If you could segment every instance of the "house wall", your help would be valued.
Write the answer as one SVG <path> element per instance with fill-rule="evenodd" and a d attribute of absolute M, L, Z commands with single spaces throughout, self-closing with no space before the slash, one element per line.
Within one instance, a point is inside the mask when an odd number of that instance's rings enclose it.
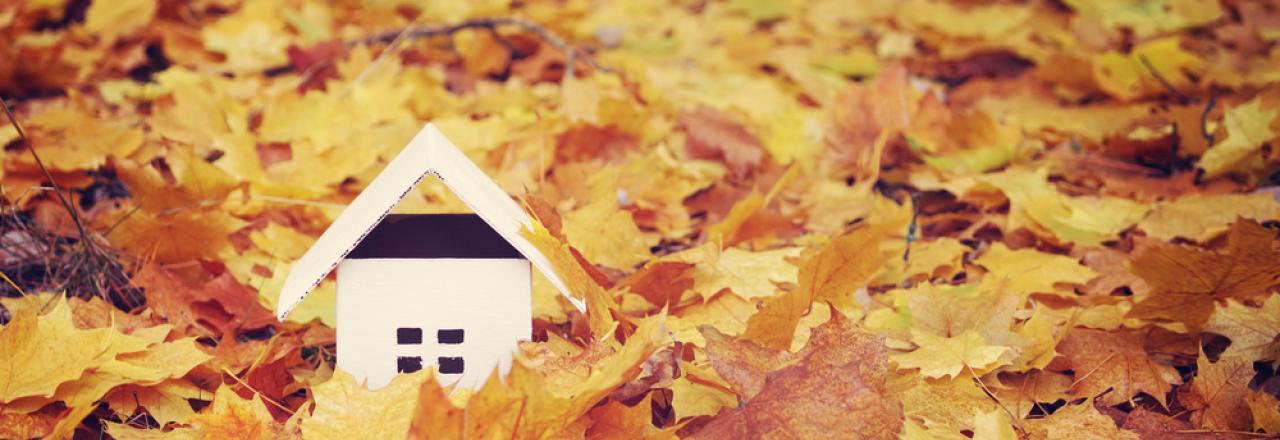
<path fill-rule="evenodd" d="M 497 366 L 505 374 L 518 341 L 531 338 L 531 275 L 529 261 L 521 259 L 346 259 L 339 264 L 337 278 L 337 366 L 376 388 L 386 385 L 400 369 L 419 357 L 423 368 L 456 369 L 462 357 L 462 374 L 438 374 L 442 383 L 478 388 Z M 414 343 L 414 329 L 420 329 L 420 343 Z"/>

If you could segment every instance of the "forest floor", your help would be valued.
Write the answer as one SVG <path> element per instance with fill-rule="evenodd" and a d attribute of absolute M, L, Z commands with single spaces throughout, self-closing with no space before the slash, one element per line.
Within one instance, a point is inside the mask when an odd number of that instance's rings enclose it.
<path fill-rule="evenodd" d="M 11 110 L 0 132 L 0 438 L 811 438 L 1070 439 L 1263 438 L 1280 434 L 1280 148 L 1280 2 L 1225 0 L 886 0 L 438 1 L 388 0 L 41 0 L 0 4 L 0 96 Z M 335 365 L 335 282 L 331 275 L 282 322 L 275 317 L 289 268 L 427 121 L 435 124 L 541 224 L 527 233 L 587 310 L 579 310 L 540 274 L 533 284 L 533 339 L 520 345 L 508 372 L 493 374 L 479 389 L 440 386 L 431 367 L 371 391 Z M 441 182 L 429 177 L 399 203 L 395 213 L 468 212 Z"/>

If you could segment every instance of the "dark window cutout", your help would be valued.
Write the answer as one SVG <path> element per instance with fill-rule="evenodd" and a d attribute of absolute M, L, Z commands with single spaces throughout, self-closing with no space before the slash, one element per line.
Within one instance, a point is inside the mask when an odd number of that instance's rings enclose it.
<path fill-rule="evenodd" d="M 397 358 L 397 371 L 401 373 L 412 373 L 421 370 L 423 366 L 422 358 L 417 356 L 407 357 L 402 356 Z"/>
<path fill-rule="evenodd" d="M 460 344 L 464 342 L 464 329 L 440 329 L 437 333 L 438 342 L 442 344 Z"/>
<path fill-rule="evenodd" d="M 460 374 L 464 372 L 464 359 L 461 357 L 438 357 L 439 370 L 441 374 Z"/>
<path fill-rule="evenodd" d="M 421 344 L 423 339 L 423 333 L 421 328 L 407 328 L 403 327 L 401 328 L 397 328 L 396 337 L 397 335 L 397 343 L 402 345 L 415 344 Z"/>

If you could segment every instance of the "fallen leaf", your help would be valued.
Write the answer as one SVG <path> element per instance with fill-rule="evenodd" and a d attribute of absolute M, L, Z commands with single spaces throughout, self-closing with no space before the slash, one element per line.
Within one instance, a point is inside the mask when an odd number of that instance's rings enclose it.
<path fill-rule="evenodd" d="M 1046 418 L 1034 420 L 1029 420 L 1024 423 L 1029 439 L 1057 439 L 1082 440 L 1087 439 L 1136 440 L 1140 438 L 1137 433 L 1119 428 L 1113 420 L 1099 412 L 1095 409 L 1090 401 L 1086 400 L 1083 404 L 1069 405 L 1059 408 Z"/>
<path fill-rule="evenodd" d="M 722 334 L 713 327 L 705 326 L 700 329 L 706 341 L 706 349 L 711 365 L 721 377 L 729 383 L 742 400 L 749 400 L 759 393 L 764 387 L 768 374 L 794 362 L 796 358 L 792 353 L 762 346 L 748 340 L 732 338 Z"/>
<path fill-rule="evenodd" d="M 647 395 L 635 405 L 629 406 L 613 400 L 608 401 L 603 405 L 592 410 L 589 414 L 593 422 L 592 426 L 586 431 L 586 439 L 614 439 L 619 438 L 642 439 L 678 439 L 674 433 L 652 426 L 651 395 Z"/>
<path fill-rule="evenodd" d="M 1239 218 L 1253 219 L 1261 222 L 1271 220 L 1280 219 L 1280 203 L 1271 194 L 1257 193 L 1252 194 L 1188 195 L 1174 200 L 1158 203 L 1152 211 L 1137 224 L 1138 228 L 1146 232 L 1148 236 L 1162 240 L 1172 240 L 1176 238 L 1185 238 L 1201 242 L 1206 241 L 1223 233 Z"/>
<path fill-rule="evenodd" d="M 1240 299 L 1257 297 L 1265 294 L 1280 282 L 1280 252 L 1273 247 L 1274 233 L 1251 220 L 1242 219 L 1236 222 L 1229 233 L 1227 252 L 1212 252 L 1186 246 L 1157 242 L 1147 242 L 1135 252 L 1129 268 L 1152 286 L 1152 295 L 1136 303 L 1126 317 L 1163 319 L 1185 323 L 1193 332 L 1203 328 L 1213 313 L 1215 303 L 1232 298 Z"/>
<path fill-rule="evenodd" d="M 1280 315 L 1280 294 L 1273 294 L 1264 301 L 1261 307 L 1250 307 L 1233 300 L 1228 300 L 1224 306 L 1219 305 L 1207 323 L 1205 331 L 1229 337 L 1231 343 L 1222 354 L 1223 357 L 1234 357 L 1263 360 L 1275 360 L 1280 354 Z"/>
<path fill-rule="evenodd" d="M 741 408 L 723 410 L 691 438 L 811 438 L 832 436 L 846 438 L 895 438 L 902 426 L 902 404 L 884 388 L 887 375 L 886 354 L 882 339 L 857 327 L 849 320 L 836 314 L 828 324 L 816 328 L 804 358 L 798 363 L 769 374 L 761 391 Z"/>
<path fill-rule="evenodd" d="M 919 347 L 911 352 L 894 354 L 891 359 L 902 368 L 915 368 L 920 370 L 920 374 L 931 378 L 958 377 L 962 371 L 967 369 L 971 374 L 983 374 L 1001 363 L 1001 359 L 1010 351 L 1009 347 L 987 345 L 983 338 L 974 331 L 968 331 L 952 337 L 938 336 L 918 330 L 912 330 L 912 341 Z"/>
<path fill-rule="evenodd" d="M 1096 397 L 1100 403 L 1110 406 L 1132 401 L 1133 396 L 1144 393 L 1154 398 L 1162 405 L 1167 405 L 1167 395 L 1173 386 L 1182 383 L 1179 374 L 1172 366 L 1155 360 L 1147 352 L 1145 345 L 1149 332 L 1145 330 L 1106 331 L 1086 329 L 1071 329 L 1056 350 L 1064 356 L 1075 376 L 1072 391 L 1072 397 Z"/>
<path fill-rule="evenodd" d="M 974 415 L 974 421 L 973 440 L 1012 440 L 1019 439 L 1013 428 L 1011 419 L 1003 410 L 994 410 L 983 413 L 978 413 Z"/>
<path fill-rule="evenodd" d="M 1247 162 L 1251 159 L 1255 160 L 1263 145 L 1276 137 L 1278 133 L 1270 127 L 1280 114 L 1280 109 L 1268 104 L 1265 110 L 1263 95 L 1243 104 L 1226 108 L 1224 122 L 1227 137 L 1209 148 L 1201 158 L 1198 165 L 1204 172 L 1204 178 L 1211 179 L 1231 172 L 1242 171 L 1250 171 Z"/>
<path fill-rule="evenodd" d="M 1184 403 L 1192 412 L 1192 422 L 1201 428 L 1236 431 L 1248 431 L 1253 429 L 1252 413 L 1246 400 L 1247 396 L 1253 392 L 1248 385 L 1255 373 L 1250 358 L 1224 357 L 1215 362 L 1210 362 L 1202 352 L 1197 360 L 1197 376 L 1190 381 L 1190 388 Z"/>
<path fill-rule="evenodd" d="M 990 270 L 987 276 L 1004 278 L 1007 288 L 1025 295 L 1033 293 L 1047 293 L 1074 299 L 1075 295 L 1072 285 L 1084 285 L 1099 274 L 1080 264 L 1077 259 L 1066 256 L 1045 253 L 1034 249 L 1011 250 L 1002 243 L 994 243 L 990 249 L 974 262 Z"/>
<path fill-rule="evenodd" d="M 743 338 L 754 341 L 768 347 L 783 350 L 790 348 L 796 327 L 815 301 L 846 303 L 855 290 L 867 282 L 887 256 L 879 251 L 879 243 L 885 239 L 888 233 L 884 227 L 867 227 L 834 239 L 831 243 L 801 264 L 798 275 L 798 284 L 793 290 L 766 300 L 760 312 L 749 319 Z"/>
<path fill-rule="evenodd" d="M 702 105 L 694 110 L 681 113 L 676 123 L 687 133 L 686 148 L 690 156 L 697 159 L 720 160 L 738 177 L 744 177 L 748 172 L 757 168 L 763 163 L 765 152 L 759 139 L 751 133 L 747 129 L 734 115 Z"/>
<path fill-rule="evenodd" d="M 201 438 L 228 438 L 265 439 L 288 438 L 281 427 L 275 423 L 262 400 L 256 393 L 250 399 L 243 399 L 228 386 L 223 385 L 215 392 L 211 405 L 203 412 L 192 417 L 192 428 L 198 431 Z"/>
<path fill-rule="evenodd" d="M 340 370 L 335 372 L 331 379 L 312 388 L 315 404 L 311 417 L 302 420 L 301 430 L 304 437 L 318 439 L 344 439 L 357 432 L 382 438 L 400 438 L 408 433 L 416 402 L 414 395 L 421 388 L 424 381 L 436 381 L 427 369 L 414 374 L 398 375 L 386 386 L 377 390 L 369 390 L 348 373 Z"/>

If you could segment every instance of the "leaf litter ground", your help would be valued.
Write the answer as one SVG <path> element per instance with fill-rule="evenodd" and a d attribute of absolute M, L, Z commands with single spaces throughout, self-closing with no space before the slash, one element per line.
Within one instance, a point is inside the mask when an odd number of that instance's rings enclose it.
<path fill-rule="evenodd" d="M 0 5 L 0 91 L 16 122 L 0 130 L 4 166 L 0 170 L 0 438 L 474 438 L 1259 438 L 1280 434 L 1280 254 L 1279 248 L 1280 3 L 1215 0 L 869 1 L 462 2 L 250 0 L 136 0 L 72 2 L 54 0 Z M 326 226 L 427 120 L 438 125 L 545 226 L 528 233 L 589 306 L 580 314 L 543 279 L 534 280 L 534 341 L 522 344 L 511 371 L 476 389 L 442 389 L 427 371 L 399 377 L 387 387 L 370 391 L 334 366 L 334 284 L 329 279 L 283 324 L 272 316 L 283 277 Z M 407 195 L 399 212 L 465 212 L 440 184 L 425 183 Z"/>

